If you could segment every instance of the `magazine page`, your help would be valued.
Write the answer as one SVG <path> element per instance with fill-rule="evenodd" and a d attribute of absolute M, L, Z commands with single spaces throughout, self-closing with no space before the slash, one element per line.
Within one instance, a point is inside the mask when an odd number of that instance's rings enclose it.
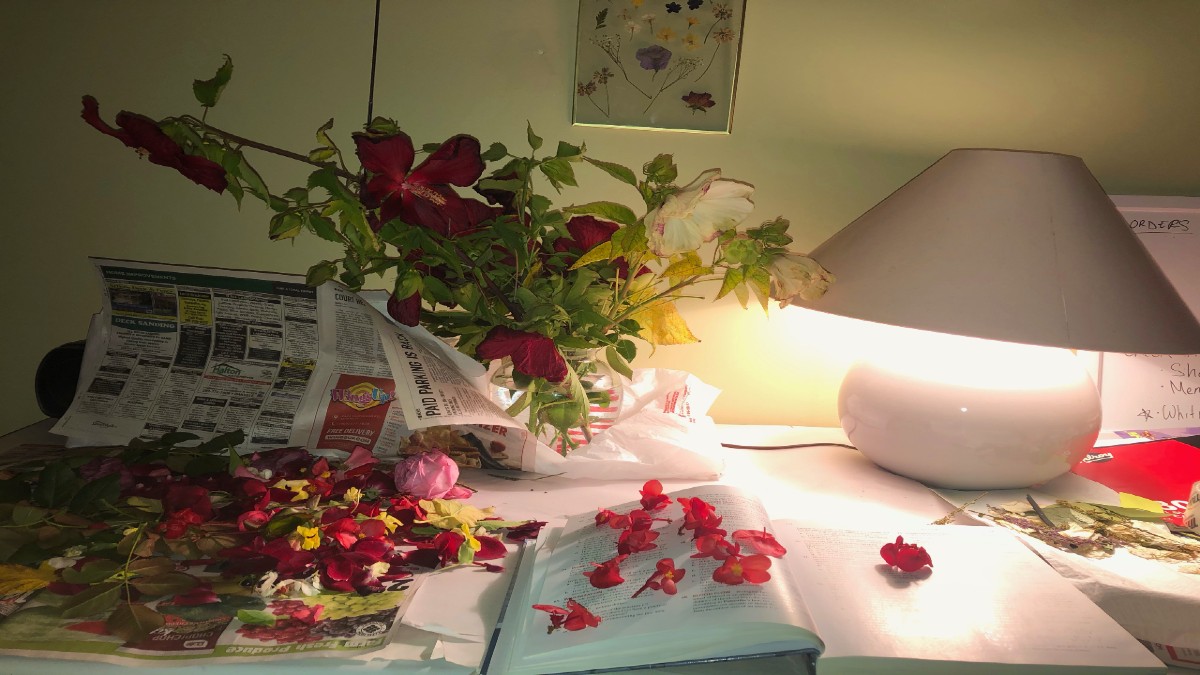
<path fill-rule="evenodd" d="M 560 534 L 540 546 L 519 618 L 509 618 L 519 636 L 512 650 L 512 662 L 531 669 L 585 657 L 596 659 L 596 667 L 640 664 L 652 657 L 663 663 L 715 656 L 804 649 L 820 650 L 821 644 L 787 567 L 776 560 L 769 570 L 771 577 L 766 583 L 729 585 L 713 580 L 713 571 L 722 564 L 711 558 L 692 558 L 697 551 L 690 532 L 679 533 L 683 512 L 676 503 L 653 515 L 671 520 L 654 522 L 658 548 L 633 554 L 620 565 L 620 574 L 626 581 L 618 587 L 595 589 L 583 573 L 615 555 L 619 530 L 596 524 L 595 511 L 568 517 Z M 698 497 L 711 504 L 724 519 L 720 527 L 728 531 L 772 528 L 760 501 L 729 486 L 704 486 L 674 493 L 670 496 Z M 564 607 L 571 598 L 602 619 L 598 627 L 575 632 L 547 631 L 548 615 L 527 609 L 532 603 Z M 631 599 L 661 558 L 671 558 L 677 569 L 686 570 L 675 595 L 647 591 Z M 625 513 L 640 506 L 637 501 L 611 507 L 614 512 Z"/>
<path fill-rule="evenodd" d="M 303 598 L 261 598 L 251 589 L 208 575 L 220 603 L 190 604 L 184 596 L 152 603 L 151 607 L 166 617 L 167 622 L 136 643 L 128 643 L 108 632 L 103 618 L 85 616 L 62 617 L 58 605 L 63 598 L 45 590 L 23 596 L 0 597 L 0 624 L 0 655 L 78 660 L 126 665 L 211 664 L 251 664 L 295 658 L 331 657 L 346 658 L 386 648 L 403 628 L 400 619 L 422 579 L 421 574 L 394 584 L 389 590 L 367 596 L 332 592 Z"/>

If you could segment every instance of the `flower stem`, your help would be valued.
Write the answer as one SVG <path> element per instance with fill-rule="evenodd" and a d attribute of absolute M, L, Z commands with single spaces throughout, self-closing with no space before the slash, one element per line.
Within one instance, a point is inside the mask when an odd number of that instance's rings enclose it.
<path fill-rule="evenodd" d="M 357 176 L 329 162 L 315 162 L 304 155 L 235 135 L 207 124 L 202 120 L 186 115 L 180 119 L 191 120 L 195 122 L 206 131 L 235 143 L 304 163 L 319 167 L 332 169 L 337 176 L 349 180 L 358 180 Z"/>

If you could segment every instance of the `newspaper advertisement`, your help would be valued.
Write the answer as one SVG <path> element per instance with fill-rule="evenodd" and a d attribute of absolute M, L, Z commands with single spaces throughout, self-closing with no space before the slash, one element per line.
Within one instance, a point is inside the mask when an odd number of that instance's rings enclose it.
<path fill-rule="evenodd" d="M 398 325 L 357 294 L 334 281 L 313 289 L 300 276 L 93 258 L 102 287 L 104 306 L 92 323 L 75 398 L 52 432 L 70 437 L 72 444 L 126 443 L 135 438 L 153 439 L 174 431 L 192 432 L 204 440 L 241 428 L 247 435 L 240 452 L 301 445 L 312 449 L 350 451 L 361 445 L 382 456 L 398 454 L 414 443 L 435 441 L 463 466 L 529 469 L 538 442 L 484 393 L 483 368 L 422 329 Z"/>
<path fill-rule="evenodd" d="M 108 632 L 105 620 L 92 617 L 64 618 L 56 604 L 65 598 L 47 590 L 0 597 L 0 615 L 4 624 L 0 636 L 0 655 L 42 658 L 56 658 L 130 665 L 166 664 L 179 662 L 212 664 L 257 663 L 292 658 L 334 657 L 343 659 L 383 649 L 401 629 L 401 619 L 422 578 L 418 575 L 394 584 L 390 589 L 366 596 L 341 593 L 327 593 L 300 598 L 261 598 L 251 590 L 215 576 L 211 580 L 219 602 L 191 603 L 182 596 L 150 604 L 167 619 L 164 624 L 137 641 L 128 642 Z"/>

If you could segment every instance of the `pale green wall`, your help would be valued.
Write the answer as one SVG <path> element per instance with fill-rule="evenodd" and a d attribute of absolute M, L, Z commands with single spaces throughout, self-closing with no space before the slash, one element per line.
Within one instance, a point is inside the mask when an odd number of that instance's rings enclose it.
<path fill-rule="evenodd" d="M 585 142 L 594 156 L 637 167 L 657 152 L 673 152 L 686 177 L 713 166 L 757 186 L 755 219 L 788 216 L 801 248 L 810 249 L 951 148 L 977 146 L 1047 150 L 1081 155 L 1110 193 L 1200 195 L 1200 3 L 1195 0 L 874 0 L 749 0 L 733 134 L 727 137 L 571 127 L 576 3 L 569 0 L 384 1 L 375 111 L 396 118 L 414 138 L 428 143 L 462 131 L 520 148 L 527 119 L 545 139 Z M 211 122 L 237 133 L 299 150 L 309 149 L 314 129 L 333 115 L 341 141 L 364 119 L 373 3 L 367 1 L 28 1 L 3 3 L 3 69 L 4 225 L 0 246 L 2 339 L 0 378 L 8 393 L 0 412 L 0 432 L 39 418 L 31 391 L 35 364 L 50 347 L 82 336 L 99 300 L 87 255 L 298 272 L 330 251 L 319 242 L 269 243 L 263 209 L 250 201 L 240 214 L 230 198 L 216 196 L 134 156 L 78 119 L 80 94 L 94 94 L 108 117 L 125 108 L 157 117 L 191 110 L 190 79 L 211 74 L 224 52 L 233 56 L 238 70 Z M 690 370 L 726 391 L 712 412 L 722 422 L 834 424 L 834 390 L 845 359 L 821 319 L 797 312 L 761 313 L 723 304 L 684 308 L 703 344 L 663 349 L 642 363 Z M 631 198 L 593 172 L 573 199 Z M 261 167 L 281 185 L 302 173 L 264 160 Z"/>

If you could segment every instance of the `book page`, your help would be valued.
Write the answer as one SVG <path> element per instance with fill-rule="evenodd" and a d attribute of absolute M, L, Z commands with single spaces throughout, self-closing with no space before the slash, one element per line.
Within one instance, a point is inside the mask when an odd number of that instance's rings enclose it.
<path fill-rule="evenodd" d="M 1009 534 L 992 528 L 948 525 L 906 528 L 904 541 L 925 547 L 932 559 L 934 568 L 908 574 L 887 566 L 878 553 L 882 545 L 894 540 L 897 533 L 804 528 L 788 520 L 776 522 L 782 541 L 791 547 L 789 559 L 798 583 L 827 647 L 822 663 L 842 657 L 896 658 L 947 661 L 1076 666 L 1149 667 L 1162 666 L 1145 648 L 1065 580 Z"/>
<path fill-rule="evenodd" d="M 577 655 L 589 652 L 635 652 L 639 645 L 653 646 L 656 655 L 666 658 L 678 648 L 685 647 L 674 660 L 699 657 L 705 654 L 734 653 L 751 645 L 785 641 L 801 642 L 787 647 L 819 649 L 820 643 L 812 633 L 812 622 L 798 596 L 786 564 L 773 559 L 770 580 L 762 584 L 725 585 L 711 579 L 719 561 L 689 557 L 696 552 L 691 532 L 679 533 L 683 510 L 674 503 L 653 515 L 671 520 L 654 522 L 654 529 L 660 533 L 656 549 L 632 554 L 620 567 L 625 583 L 606 589 L 593 588 L 583 572 L 615 556 L 619 530 L 596 525 L 593 511 L 568 518 L 560 534 L 540 547 L 526 606 L 533 604 L 565 605 L 568 599 L 575 599 L 603 620 L 599 627 L 571 633 L 561 630 L 548 633 L 549 615 L 535 611 L 526 619 L 518 652 L 535 662 L 554 653 L 572 649 Z M 670 496 L 698 497 L 711 504 L 724 519 L 721 527 L 731 534 L 734 530 L 771 528 L 760 502 L 727 486 L 706 486 L 674 493 Z M 674 597 L 653 589 L 631 598 L 655 570 L 656 562 L 671 557 L 677 568 L 687 570 Z M 609 508 L 621 514 L 641 506 L 635 501 Z"/>

